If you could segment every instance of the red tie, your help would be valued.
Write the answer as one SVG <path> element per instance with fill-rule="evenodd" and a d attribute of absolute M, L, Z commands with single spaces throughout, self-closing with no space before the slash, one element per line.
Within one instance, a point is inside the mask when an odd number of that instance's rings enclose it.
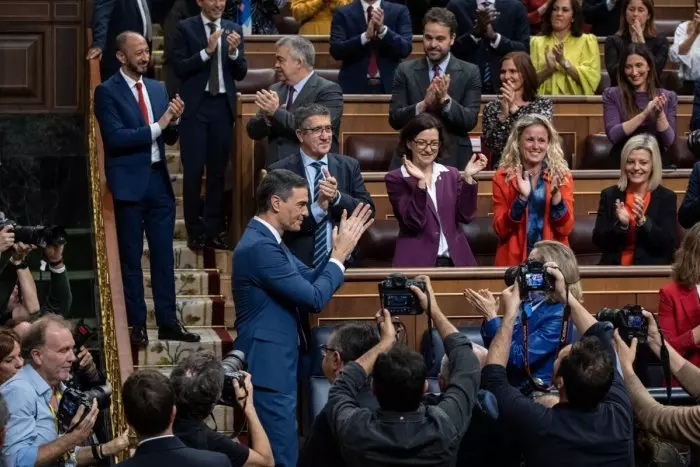
<path fill-rule="evenodd" d="M 374 48 L 370 41 L 370 53 L 368 69 L 368 74 L 370 78 L 374 78 L 378 73 L 377 56 L 377 52 L 375 46 Z M 373 10 L 373 7 L 370 5 L 367 10 L 367 23 L 369 24 Z"/>
<path fill-rule="evenodd" d="M 142 90 L 142 86 L 143 86 L 141 82 L 136 82 L 136 86 L 138 94 L 138 104 L 145 122 L 148 126 L 150 124 L 148 112 L 143 94 Z"/>

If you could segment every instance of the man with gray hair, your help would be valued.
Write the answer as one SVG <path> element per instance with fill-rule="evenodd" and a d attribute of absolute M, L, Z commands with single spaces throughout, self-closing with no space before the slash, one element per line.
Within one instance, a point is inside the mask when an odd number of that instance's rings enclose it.
<path fill-rule="evenodd" d="M 332 123 L 332 139 L 331 152 L 337 153 L 339 149 L 338 139 L 340 123 L 343 111 L 343 95 L 341 87 L 336 83 L 323 78 L 314 72 L 315 52 L 313 44 L 306 38 L 299 36 L 284 36 L 276 42 L 276 57 L 275 66 L 278 82 L 272 85 L 270 89 L 257 92 L 255 102 L 260 111 L 247 123 L 247 132 L 250 138 L 257 140 L 268 138 L 268 145 L 266 157 L 266 167 L 285 157 L 296 154 L 299 149 L 299 141 L 296 133 L 297 127 L 293 113 L 297 108 L 314 103 L 322 104 L 329 110 Z"/>
<path fill-rule="evenodd" d="M 285 169 L 304 177 L 308 182 L 311 203 L 309 210 L 311 215 L 304 218 L 300 231 L 288 231 L 284 233 L 284 241 L 294 255 L 309 267 L 316 268 L 326 261 L 332 247 L 331 230 L 339 224 L 343 212 L 352 213 L 359 203 L 369 204 L 374 214 L 374 204 L 362 177 L 359 163 L 356 159 L 332 152 L 333 129 L 330 111 L 323 104 L 313 103 L 308 105 L 297 107 L 293 116 L 296 128 L 296 134 L 300 147 L 296 153 L 271 165 L 269 169 Z M 307 327 L 309 323 L 301 323 Z"/>
<path fill-rule="evenodd" d="M 227 454 L 232 467 L 273 467 L 274 463 L 271 446 L 253 404 L 253 390 L 249 374 L 245 373 L 245 387 L 241 388 L 235 381 L 233 389 L 238 402 L 248 421 L 248 431 L 252 447 L 241 444 L 210 428 L 204 421 L 213 411 L 221 396 L 224 382 L 224 370 L 220 359 L 209 351 L 199 351 L 191 354 L 177 365 L 170 377 L 175 399 L 177 411 L 173 427 L 174 434 L 188 447 Z"/>

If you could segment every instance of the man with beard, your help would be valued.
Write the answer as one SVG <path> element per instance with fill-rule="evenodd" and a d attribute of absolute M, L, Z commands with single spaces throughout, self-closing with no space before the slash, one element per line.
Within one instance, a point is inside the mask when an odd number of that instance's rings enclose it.
<path fill-rule="evenodd" d="M 232 141 L 236 110 L 236 81 L 242 80 L 247 73 L 247 63 L 244 53 L 241 28 L 236 23 L 222 19 L 226 0 L 197 0 L 202 14 L 181 21 L 173 37 L 172 62 L 175 74 L 181 81 L 179 89 L 186 106 L 182 116 L 180 145 L 183 168 L 183 196 L 184 214 L 189 248 L 196 251 L 206 247 L 230 250 L 222 235 L 222 205 L 225 175 Z M 206 166 L 205 200 L 201 202 L 201 187 Z"/>
<path fill-rule="evenodd" d="M 260 110 L 247 122 L 247 135 L 254 140 L 268 139 L 266 167 L 287 156 L 298 153 L 299 149 L 294 113 L 299 107 L 315 103 L 324 105 L 330 112 L 333 132 L 331 152 L 338 153 L 339 149 L 338 141 L 340 122 L 343 111 L 343 92 L 339 85 L 320 76 L 314 71 L 315 51 L 313 44 L 306 38 L 299 36 L 284 36 L 276 42 L 276 51 L 275 68 L 278 81 L 269 88 L 256 93 L 255 103 Z"/>
<path fill-rule="evenodd" d="M 388 123 L 396 130 L 401 130 L 411 118 L 423 112 L 428 112 L 440 119 L 450 137 L 451 145 L 445 153 L 447 158 L 441 162 L 463 171 L 472 154 L 472 148 L 468 133 L 476 126 L 479 112 L 481 92 L 481 77 L 478 67 L 458 59 L 450 54 L 450 49 L 455 42 L 457 22 L 453 13 L 444 8 L 431 8 L 424 17 L 424 25 L 423 38 L 426 57 L 400 63 L 394 78 Z M 398 154 L 392 163 L 392 168 L 399 168 L 403 154 Z"/>
<path fill-rule="evenodd" d="M 173 247 L 175 212 L 174 196 L 165 158 L 165 143 L 174 144 L 178 137 L 177 121 L 184 109 L 184 102 L 177 96 L 169 102 L 166 90 L 161 82 L 143 77 L 151 56 L 146 41 L 140 34 L 128 31 L 117 36 L 117 57 L 122 65 L 120 70 L 95 89 L 95 113 L 104 143 L 106 179 L 114 201 L 120 260 L 128 322 L 132 326 L 131 343 L 137 346 L 146 346 L 149 340 L 146 331 L 146 310 L 141 262 L 144 230 L 149 243 L 152 286 L 158 332 L 158 339 L 198 342 L 201 336 L 186 331 L 176 316 Z"/>

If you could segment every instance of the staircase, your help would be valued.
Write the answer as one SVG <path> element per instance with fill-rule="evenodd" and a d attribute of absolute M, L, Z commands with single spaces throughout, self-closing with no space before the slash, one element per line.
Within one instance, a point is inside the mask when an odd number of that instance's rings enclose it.
<path fill-rule="evenodd" d="M 179 146 L 166 147 L 167 162 L 176 200 L 176 222 L 174 234 L 174 253 L 176 304 L 178 317 L 187 329 L 200 335 L 202 340 L 198 343 L 190 343 L 158 340 L 150 276 L 149 248 L 145 241 L 142 262 L 147 310 L 147 323 L 149 343 L 146 348 L 132 348 L 135 369 L 144 368 L 154 368 L 166 374 L 186 356 L 197 350 L 208 350 L 221 357 L 232 350 L 235 334 L 233 330 L 234 310 L 230 286 L 231 252 L 206 249 L 196 254 L 186 247 L 186 233 L 182 210 L 182 167 L 180 161 Z M 217 406 L 214 415 L 217 430 L 232 433 L 233 413 L 229 407 Z"/>

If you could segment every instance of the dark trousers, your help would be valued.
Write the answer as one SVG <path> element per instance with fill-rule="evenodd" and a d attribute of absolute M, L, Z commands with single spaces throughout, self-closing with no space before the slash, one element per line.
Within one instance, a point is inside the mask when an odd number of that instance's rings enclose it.
<path fill-rule="evenodd" d="M 226 171 L 233 134 L 233 120 L 226 94 L 213 95 L 205 94 L 195 115 L 181 121 L 180 128 L 180 140 L 181 158 L 184 171 L 183 198 L 185 223 L 190 236 L 196 236 L 203 233 L 211 237 L 217 236 L 220 230 L 222 201 Z M 200 196 L 202 179 L 206 166 L 206 184 L 203 210 Z M 202 221 L 198 218 L 202 213 Z"/>
<path fill-rule="evenodd" d="M 151 171 L 148 188 L 143 199 L 139 202 L 115 201 L 115 213 L 123 287 L 129 325 L 145 325 L 147 312 L 144 297 L 143 274 L 141 263 L 143 252 L 143 235 L 145 230 L 150 252 L 151 281 L 155 306 L 155 314 L 158 327 L 168 325 L 176 320 L 173 245 L 173 237 L 175 218 L 175 205 L 169 178 L 164 163 L 159 163 Z"/>

